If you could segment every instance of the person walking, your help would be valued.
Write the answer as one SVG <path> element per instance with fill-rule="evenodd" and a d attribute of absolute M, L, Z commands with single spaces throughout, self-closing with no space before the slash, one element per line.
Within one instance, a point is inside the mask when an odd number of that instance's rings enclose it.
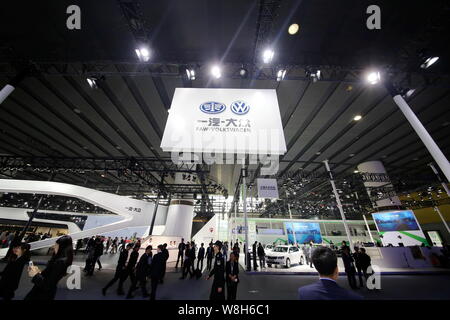
<path fill-rule="evenodd" d="M 252 250 L 253 264 L 253 270 L 256 271 L 257 271 L 258 266 L 257 263 L 257 242 L 256 240 L 252 246 Z"/>
<path fill-rule="evenodd" d="M 127 244 L 125 248 L 121 250 L 116 268 L 114 276 L 102 290 L 102 294 L 105 295 L 109 287 L 110 287 L 116 282 L 121 279 L 122 273 L 124 272 L 129 256 L 129 254 L 132 249 L 132 244 Z M 120 296 L 120 294 L 124 294 L 123 291 L 123 283 L 119 282 L 119 286 L 117 292 Z"/>
<path fill-rule="evenodd" d="M 210 271 L 212 266 L 212 260 L 214 256 L 213 244 L 211 243 L 210 243 L 206 251 L 207 265 L 207 270 Z"/>
<path fill-rule="evenodd" d="M 203 270 L 203 261 L 205 256 L 205 252 L 204 243 L 201 243 L 201 247 L 199 249 L 197 257 L 197 269 L 202 270 Z M 199 265 L 201 265 L 200 267 L 199 269 Z"/>
<path fill-rule="evenodd" d="M 106 245 L 105 254 L 107 254 L 111 246 L 112 242 L 112 241 L 111 237 L 108 237 L 106 241 Z"/>
<path fill-rule="evenodd" d="M 210 295 L 210 300 L 216 301 L 225 300 L 225 275 L 224 277 L 225 270 L 224 261 L 222 253 L 221 254 L 222 242 L 220 241 L 216 241 L 213 246 L 214 250 L 215 257 L 214 266 L 207 278 L 208 281 L 213 275 L 214 277 Z"/>
<path fill-rule="evenodd" d="M 227 261 L 226 266 L 226 273 L 227 295 L 227 300 L 236 300 L 237 290 L 238 285 L 239 281 L 239 270 L 238 261 L 236 255 L 232 252 L 231 251 L 229 261 Z"/>
<path fill-rule="evenodd" d="M 308 257 L 310 268 L 313 268 L 313 261 L 312 257 L 314 249 L 313 244 L 313 243 L 314 242 L 310 241 L 308 249 Z"/>
<path fill-rule="evenodd" d="M 188 272 L 189 274 L 192 279 L 193 274 L 191 270 L 191 259 L 190 261 L 191 254 L 191 250 L 190 245 L 188 242 L 185 246 L 184 257 L 184 261 L 183 265 L 182 276 L 180 279 L 185 279 L 187 274 Z"/>
<path fill-rule="evenodd" d="M 28 263 L 30 256 L 30 245 L 26 243 L 19 243 L 14 245 L 13 250 L 14 257 L 11 257 L 8 263 L 0 274 L 0 298 L 4 300 L 12 300 L 19 285 L 20 281 L 23 271 L 24 266 Z"/>
<path fill-rule="evenodd" d="M 362 270 L 360 262 L 361 262 L 360 255 L 361 254 L 360 251 L 359 247 L 355 246 L 354 248 L 354 252 L 352 255 L 356 269 L 356 272 L 358 276 L 359 280 L 359 285 L 360 287 L 364 287 L 363 279 Z"/>
<path fill-rule="evenodd" d="M 369 279 L 368 269 L 371 265 L 371 258 L 366 252 L 365 248 L 360 248 L 360 253 L 359 257 L 360 261 L 360 267 L 363 273 L 365 279 L 367 284 L 368 277 Z"/>
<path fill-rule="evenodd" d="M 146 285 L 147 285 L 147 277 L 150 273 L 151 266 L 152 260 L 152 246 L 150 245 L 146 247 L 144 254 L 140 258 L 137 264 L 136 269 L 136 276 L 129 290 L 128 295 L 129 298 L 132 298 L 134 292 L 137 288 L 137 284 L 138 282 L 142 292 L 142 297 L 149 297 Z"/>
<path fill-rule="evenodd" d="M 133 249 L 130 254 L 129 259 L 126 265 L 123 273 L 119 281 L 119 287 L 123 289 L 123 284 L 127 279 L 129 276 L 131 283 L 135 283 L 136 281 L 136 273 L 135 275 L 136 264 L 139 257 L 139 254 L 140 244 L 134 244 Z M 132 296 L 127 295 L 127 299 L 133 298 L 132 297 Z"/>
<path fill-rule="evenodd" d="M 110 253 L 114 253 L 113 254 L 117 253 L 118 247 L 118 237 L 115 237 L 112 241 Z"/>
<path fill-rule="evenodd" d="M 194 241 L 191 242 L 190 255 L 190 263 L 192 274 L 195 274 L 195 269 L 196 251 L 196 247 Z"/>
<path fill-rule="evenodd" d="M 156 298 L 156 293 L 158 284 L 163 274 L 163 266 L 165 263 L 164 257 L 162 253 L 163 248 L 162 244 L 157 247 L 157 254 L 153 257 L 150 271 L 151 287 L 150 300 L 155 300 Z"/>
<path fill-rule="evenodd" d="M 355 278 L 356 272 L 356 270 L 354 264 L 354 260 L 352 257 L 348 246 L 344 246 L 343 248 L 342 246 L 342 258 L 349 285 L 353 289 L 357 289 L 356 276 Z"/>
<path fill-rule="evenodd" d="M 184 257 L 184 253 L 186 248 L 186 244 L 184 242 L 184 238 L 182 238 L 181 241 L 178 246 L 178 250 L 177 261 L 175 266 L 176 270 L 178 268 L 178 264 L 181 258 L 181 268 L 183 268 Z"/>
<path fill-rule="evenodd" d="M 160 283 L 162 284 L 165 276 L 167 264 L 167 260 L 169 259 L 169 252 L 167 248 L 167 243 L 164 243 L 163 246 L 163 248 L 161 252 L 164 259 L 163 270 L 162 276 L 160 278 Z"/>
<path fill-rule="evenodd" d="M 73 246 L 72 237 L 65 235 L 56 240 L 56 242 L 53 248 L 53 254 L 51 258 L 48 262 L 45 269 L 41 272 L 37 266 L 28 266 L 28 274 L 32 279 L 33 287 L 27 295 L 26 294 L 25 300 L 54 300 L 57 290 L 57 283 L 66 275 L 67 269 L 72 264 L 73 258 Z"/>
<path fill-rule="evenodd" d="M 261 243 L 259 243 L 257 250 L 259 261 L 259 262 L 261 269 L 263 268 L 267 268 L 265 266 L 265 251 Z"/>

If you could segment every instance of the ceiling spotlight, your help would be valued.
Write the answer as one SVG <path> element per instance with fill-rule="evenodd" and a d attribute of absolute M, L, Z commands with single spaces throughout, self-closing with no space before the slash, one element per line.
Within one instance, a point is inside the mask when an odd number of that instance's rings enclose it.
<path fill-rule="evenodd" d="M 266 49 L 263 53 L 263 62 L 266 64 L 270 63 L 272 60 L 274 56 L 274 51 L 271 49 Z"/>
<path fill-rule="evenodd" d="M 218 79 L 220 78 L 222 74 L 221 75 L 221 70 L 219 66 L 216 65 L 211 68 L 211 73 L 214 78 Z"/>
<path fill-rule="evenodd" d="M 145 46 L 141 46 L 143 47 L 137 48 L 135 50 L 136 54 L 140 62 L 145 62 L 149 61 L 150 57 L 150 53 L 149 49 Z"/>
<path fill-rule="evenodd" d="M 423 69 L 427 69 L 428 68 L 439 60 L 439 57 L 435 56 L 433 57 L 429 57 L 425 59 L 423 63 L 422 63 L 420 67 Z"/>
<path fill-rule="evenodd" d="M 318 69 L 307 69 L 306 72 L 307 77 L 310 77 L 314 83 L 321 79 L 321 71 Z"/>
<path fill-rule="evenodd" d="M 353 119 L 354 121 L 358 121 L 362 119 L 362 116 L 360 115 L 356 115 Z"/>
<path fill-rule="evenodd" d="M 369 84 L 374 85 L 380 82 L 381 78 L 380 72 L 376 71 L 372 71 L 367 74 L 366 79 Z"/>
<path fill-rule="evenodd" d="M 354 170 L 355 175 L 356 174 L 360 172 L 358 170 Z"/>
<path fill-rule="evenodd" d="M 295 23 L 293 24 L 291 24 L 288 29 L 288 33 L 291 35 L 293 35 L 297 33 L 299 29 L 299 25 Z"/>
<path fill-rule="evenodd" d="M 277 79 L 276 79 L 278 82 L 284 79 L 285 76 L 287 71 L 286 69 L 279 69 L 277 73 Z"/>
<path fill-rule="evenodd" d="M 246 69 L 243 67 L 242 66 L 239 70 L 239 76 L 242 78 L 246 78 L 248 76 L 248 72 L 247 69 Z"/>
<path fill-rule="evenodd" d="M 403 98 L 408 98 L 412 96 L 414 94 L 415 90 L 416 89 L 406 89 L 403 94 L 402 93 Z"/>
<path fill-rule="evenodd" d="M 98 87 L 97 83 L 98 79 L 95 77 L 87 77 L 87 79 L 86 79 L 91 89 L 97 89 Z"/>
<path fill-rule="evenodd" d="M 187 79 L 190 80 L 195 80 L 195 70 L 191 68 L 192 69 L 186 68 Z"/>

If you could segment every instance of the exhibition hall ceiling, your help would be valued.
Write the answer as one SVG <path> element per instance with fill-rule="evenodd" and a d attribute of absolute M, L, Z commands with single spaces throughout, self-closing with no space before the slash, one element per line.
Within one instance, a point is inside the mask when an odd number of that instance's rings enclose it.
<path fill-rule="evenodd" d="M 0 155 L 113 158 L 126 157 L 151 157 L 170 160 L 170 155 L 159 148 L 175 87 L 276 88 L 288 152 L 281 159 L 279 176 L 300 170 L 311 171 L 324 169 L 321 161 L 329 159 L 336 174 L 351 172 L 364 160 L 382 160 L 389 173 L 401 174 L 428 171 L 426 164 L 432 160 L 426 149 L 382 85 L 369 86 L 360 79 L 365 69 L 380 65 L 403 71 L 394 75 L 403 83 L 410 83 L 416 91 L 407 99 L 415 112 L 446 155 L 450 157 L 449 131 L 450 125 L 449 48 L 449 22 L 439 24 L 440 15 L 448 12 L 448 4 L 438 1 L 426 7 L 389 1 L 382 5 L 382 30 L 370 31 L 365 27 L 366 7 L 371 3 L 364 1 L 281 1 L 267 38 L 275 52 L 273 67 L 283 66 L 289 71 L 285 80 L 278 82 L 270 76 L 242 80 L 233 73 L 236 63 L 251 67 L 260 60 L 255 49 L 261 1 L 228 0 L 223 1 L 138 1 L 148 30 L 152 56 L 148 64 L 140 67 L 134 52 L 136 41 L 120 8 L 119 1 L 77 1 L 82 11 L 82 30 L 68 31 L 65 25 L 65 10 L 71 1 L 35 2 L 31 4 L 18 1 L 1 4 L 0 19 L 7 27 L 0 30 L 0 86 L 4 86 L 12 76 L 10 70 L 19 70 L 28 60 L 36 64 L 40 72 L 25 78 L 13 93 L 0 107 Z M 210 168 L 212 176 L 232 193 L 239 174 L 239 165 L 215 165 Z M 441 60 L 430 70 L 417 70 L 415 53 L 424 46 L 433 49 Z M 92 66 L 96 61 L 106 67 L 102 70 L 93 69 L 104 75 L 96 90 L 90 87 L 82 71 L 83 65 Z M 301 68 L 293 67 L 289 78 L 290 66 L 323 66 L 326 78 L 316 82 L 299 74 Z M 222 63 L 224 76 L 218 81 L 212 82 L 207 71 L 211 63 Z M 81 174 L 69 173 L 56 176 L 55 180 L 80 184 L 87 178 Z M 182 65 L 194 66 L 199 71 L 196 80 L 185 80 Z M 46 179 L 46 174 L 37 172 L 18 173 L 17 178 Z M 88 179 L 116 184 L 121 181 L 113 176 L 103 177 L 92 175 Z M 287 29 L 291 23 L 298 23 L 301 27 L 297 34 L 289 36 Z M 25 12 L 19 8 L 26 5 L 34 8 Z M 355 115 L 362 115 L 362 120 L 354 121 Z"/>

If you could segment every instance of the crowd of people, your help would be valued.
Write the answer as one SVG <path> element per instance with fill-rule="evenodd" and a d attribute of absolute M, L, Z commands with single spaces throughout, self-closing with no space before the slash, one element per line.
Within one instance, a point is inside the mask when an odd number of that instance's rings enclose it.
<path fill-rule="evenodd" d="M 8 248 L 13 243 L 15 239 L 17 239 L 20 233 L 19 231 L 7 230 L 0 230 L 0 248 Z M 51 234 L 47 233 L 33 232 L 28 232 L 23 238 L 24 243 L 29 243 L 33 242 L 47 239 L 52 237 Z"/>
<path fill-rule="evenodd" d="M 166 243 L 158 245 L 155 251 L 152 245 L 146 246 L 144 252 L 140 254 L 141 239 L 97 236 L 78 240 L 75 246 L 75 250 L 70 236 L 62 236 L 56 240 L 52 255 L 45 268 L 41 270 L 30 263 L 27 270 L 33 286 L 25 297 L 26 300 L 50 300 L 55 298 L 58 283 L 67 273 L 67 269 L 72 263 L 74 255 L 81 251 L 86 255 L 84 271 L 87 278 L 93 275 L 97 264 L 100 271 L 102 267 L 100 259 L 103 254 L 119 254 L 114 274 L 101 290 L 102 294 L 106 296 L 109 289 L 117 283 L 117 295 L 126 295 L 127 300 L 133 298 L 139 288 L 142 296 L 152 300 L 156 299 L 158 285 L 163 284 L 170 252 Z M 336 282 L 339 272 L 337 264 L 338 253 L 342 259 L 346 276 L 351 289 L 356 290 L 365 286 L 370 275 L 369 269 L 371 260 L 364 247 L 355 246 L 352 251 L 344 240 L 339 248 L 333 244 L 329 246 L 314 246 L 312 242 L 305 244 L 296 244 L 306 258 L 306 264 L 318 271 L 320 278 L 319 282 L 299 289 L 298 294 L 300 299 L 362 299 L 360 295 L 340 287 Z M 210 296 L 210 300 L 236 300 L 239 281 L 239 259 L 242 245 L 246 249 L 241 242 L 232 243 L 217 241 L 198 245 L 193 241 L 186 242 L 182 239 L 176 247 L 171 241 L 170 246 L 178 252 L 174 270 L 180 273 L 180 279 L 193 278 L 200 279 L 206 269 L 206 279 L 213 278 Z M 7 264 L 0 274 L 0 298 L 7 300 L 13 299 L 20 282 L 23 268 L 30 260 L 30 246 L 26 241 L 18 242 L 12 238 L 11 251 Z M 254 242 L 247 257 L 255 270 L 265 268 L 265 249 L 261 242 Z M 150 280 L 150 293 L 146 287 Z M 9 235 L 1 233 L 7 240 Z M 128 290 L 124 289 L 128 281 Z M 207 263 L 204 269 L 204 259 Z"/>

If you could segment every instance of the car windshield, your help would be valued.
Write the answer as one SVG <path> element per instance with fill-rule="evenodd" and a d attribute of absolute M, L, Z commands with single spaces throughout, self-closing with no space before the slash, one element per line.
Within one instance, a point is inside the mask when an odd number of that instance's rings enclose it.
<path fill-rule="evenodd" d="M 272 251 L 277 252 L 287 252 L 287 249 L 289 248 L 285 247 L 277 247 Z"/>

